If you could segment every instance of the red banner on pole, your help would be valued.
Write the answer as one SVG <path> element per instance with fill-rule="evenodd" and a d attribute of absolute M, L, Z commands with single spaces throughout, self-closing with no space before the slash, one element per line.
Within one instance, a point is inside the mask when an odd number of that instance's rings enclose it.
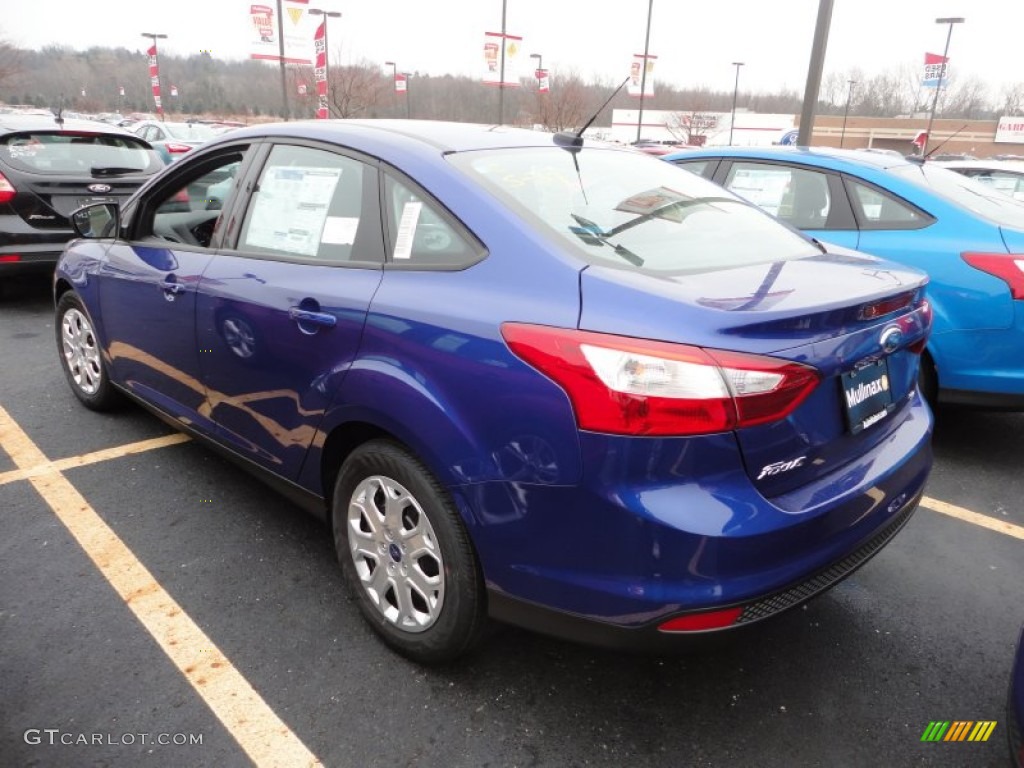
<path fill-rule="evenodd" d="M 407 76 L 401 72 L 395 75 L 394 81 L 395 91 L 398 94 L 405 94 L 407 91 Z"/>
<path fill-rule="evenodd" d="M 318 101 L 316 119 L 327 119 L 329 115 L 327 81 L 327 65 L 326 30 L 327 18 L 325 17 L 322 23 L 318 26 L 314 36 L 315 62 L 314 76 Z"/>
<path fill-rule="evenodd" d="M 157 48 L 155 40 L 153 44 L 148 50 L 149 62 L 149 72 L 154 100 L 157 114 L 163 116 L 163 111 L 161 99 L 157 53 Z"/>

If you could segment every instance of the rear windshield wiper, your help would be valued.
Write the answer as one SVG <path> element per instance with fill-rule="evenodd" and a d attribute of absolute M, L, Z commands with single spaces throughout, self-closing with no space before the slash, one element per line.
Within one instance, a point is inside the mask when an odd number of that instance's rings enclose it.
<path fill-rule="evenodd" d="M 96 177 L 100 177 L 138 173 L 144 169 L 133 167 L 105 166 L 97 166 L 90 169 L 91 174 Z"/>
<path fill-rule="evenodd" d="M 596 223 L 575 214 L 569 214 L 581 226 L 575 227 L 569 227 L 571 231 L 585 243 L 591 245 L 608 245 L 614 252 L 625 260 L 638 267 L 644 265 L 644 260 L 624 246 L 610 242 L 611 234 L 603 231 Z"/>

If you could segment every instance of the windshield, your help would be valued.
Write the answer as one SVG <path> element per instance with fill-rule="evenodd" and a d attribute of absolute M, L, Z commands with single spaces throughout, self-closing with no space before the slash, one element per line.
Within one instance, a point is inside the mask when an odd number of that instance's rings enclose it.
<path fill-rule="evenodd" d="M 998 225 L 1024 230 L 1024 204 L 976 180 L 939 166 L 931 165 L 926 162 L 922 165 L 910 164 L 889 169 L 893 172 L 930 189 L 935 193 L 953 203 L 966 208 L 972 212 Z"/>
<path fill-rule="evenodd" d="M 574 152 L 556 146 L 463 152 L 447 156 L 450 160 L 526 219 L 557 235 L 558 239 L 590 263 L 613 264 L 661 274 L 705 271 L 821 255 L 812 243 L 753 206 L 712 183 L 674 165 L 631 150 L 587 147 Z"/>
<path fill-rule="evenodd" d="M 43 174 L 102 174 L 110 169 L 116 169 L 118 173 L 140 172 L 160 164 L 154 153 L 137 137 L 87 132 L 54 132 L 36 131 L 10 134 L 0 139 L 0 158 L 15 168 Z"/>

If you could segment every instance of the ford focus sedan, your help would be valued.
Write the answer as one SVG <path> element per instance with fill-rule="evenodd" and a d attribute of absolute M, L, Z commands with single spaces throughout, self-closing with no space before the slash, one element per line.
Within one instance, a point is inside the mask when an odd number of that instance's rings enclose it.
<path fill-rule="evenodd" d="M 712 179 L 794 227 L 823 241 L 866 252 L 926 271 L 930 278 L 928 291 L 935 318 L 935 329 L 922 360 L 921 387 L 932 402 L 1024 411 L 1024 229 L 1024 204 L 997 190 L 928 161 L 921 164 L 894 155 L 828 148 L 751 147 L 702 149 L 665 156 L 667 160 Z"/>
<path fill-rule="evenodd" d="M 923 273 L 852 252 L 830 253 L 722 188 L 653 157 L 577 137 L 487 126 L 409 121 L 315 121 L 238 129 L 210 142 L 168 168 L 124 205 L 88 205 L 74 216 L 82 238 L 67 247 L 55 278 L 57 347 L 72 392 L 87 408 L 110 410 L 126 397 L 215 447 L 329 522 L 347 584 L 367 621 L 393 649 L 424 663 L 453 659 L 476 645 L 488 617 L 569 638 L 621 647 L 672 647 L 688 635 L 727 631 L 774 615 L 825 590 L 863 564 L 894 536 L 915 510 L 930 468 L 931 416 L 915 385 L 931 322 Z"/>

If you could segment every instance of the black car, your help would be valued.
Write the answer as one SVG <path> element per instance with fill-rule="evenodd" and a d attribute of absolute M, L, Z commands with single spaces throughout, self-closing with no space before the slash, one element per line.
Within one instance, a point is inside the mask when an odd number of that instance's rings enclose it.
<path fill-rule="evenodd" d="M 76 236 L 68 219 L 75 209 L 90 203 L 123 201 L 151 176 L 163 168 L 164 164 L 149 144 L 134 134 L 114 126 L 87 120 L 62 119 L 52 115 L 0 114 L 0 281 L 12 274 L 40 268 L 53 268 L 66 242 Z"/>

